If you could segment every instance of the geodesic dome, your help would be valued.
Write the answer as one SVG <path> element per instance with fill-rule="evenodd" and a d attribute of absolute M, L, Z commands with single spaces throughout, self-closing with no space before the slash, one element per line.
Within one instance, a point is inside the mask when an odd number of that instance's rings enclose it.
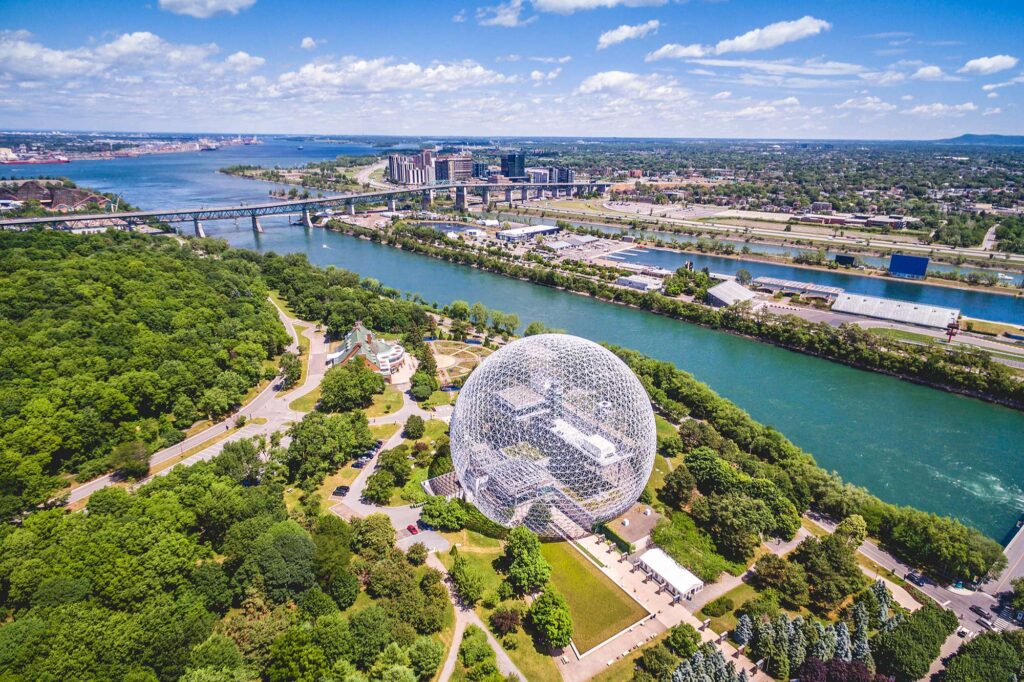
<path fill-rule="evenodd" d="M 564 534 L 574 537 L 590 531 L 594 525 L 622 514 L 638 499 L 652 470 L 656 447 L 656 428 L 650 400 L 639 380 L 621 360 L 605 348 L 582 338 L 561 334 L 543 334 L 514 341 L 485 359 L 470 375 L 458 397 L 450 425 L 451 452 L 455 470 L 466 496 L 489 518 L 505 526 L 524 524 L 548 538 Z"/>

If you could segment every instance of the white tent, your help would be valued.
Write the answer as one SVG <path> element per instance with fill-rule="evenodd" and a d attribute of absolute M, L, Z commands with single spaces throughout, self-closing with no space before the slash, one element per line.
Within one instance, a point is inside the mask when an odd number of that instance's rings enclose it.
<path fill-rule="evenodd" d="M 639 557 L 639 565 L 641 569 L 676 595 L 688 598 L 703 588 L 704 583 L 688 570 L 680 565 L 660 548 L 652 548 Z"/>

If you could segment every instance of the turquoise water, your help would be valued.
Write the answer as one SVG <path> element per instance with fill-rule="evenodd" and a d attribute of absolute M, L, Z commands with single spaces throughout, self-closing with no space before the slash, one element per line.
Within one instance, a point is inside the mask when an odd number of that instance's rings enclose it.
<path fill-rule="evenodd" d="M 670 362 L 692 373 L 763 422 L 776 427 L 816 457 L 819 463 L 887 500 L 958 517 L 1001 540 L 1024 509 L 1024 414 L 1019 412 L 846 367 L 665 318 L 486 273 L 326 231 L 288 227 L 286 218 L 264 218 L 265 234 L 256 236 L 245 221 L 208 222 L 207 231 L 243 248 L 306 253 L 315 264 L 342 267 L 443 304 L 460 298 L 518 314 L 523 322 L 538 320 L 594 340 L 621 344 Z M 4 174 L 27 176 L 43 173 L 67 175 L 84 185 L 122 194 L 127 201 L 143 208 L 234 204 L 265 199 L 271 185 L 218 174 L 216 169 L 233 164 L 289 165 L 347 154 L 375 154 L 383 151 L 363 145 L 342 145 L 303 141 L 303 151 L 292 141 L 270 139 L 261 146 L 223 148 L 217 152 L 161 155 L 111 161 L 76 162 L 58 167 L 5 167 Z M 758 264 L 718 258 L 727 262 L 706 261 L 710 270 L 730 272 L 742 266 L 753 272 Z M 1023 306 L 1019 300 L 979 293 L 980 301 L 969 305 Z M 947 296 L 954 290 L 898 283 Z M 810 271 L 798 269 L 799 279 L 809 279 Z"/>
<path fill-rule="evenodd" d="M 518 314 L 523 324 L 535 319 L 590 339 L 631 347 L 684 368 L 765 423 L 773 425 L 814 456 L 822 466 L 890 501 L 956 516 L 1001 540 L 1024 507 L 1024 414 L 1011 410 L 822 360 L 639 311 L 429 258 L 321 229 L 276 226 L 257 236 L 244 226 L 214 225 L 208 231 L 238 247 L 283 253 L 304 252 L 314 264 L 347 268 L 402 290 L 419 292 L 427 300 L 444 304 L 459 298 Z"/>

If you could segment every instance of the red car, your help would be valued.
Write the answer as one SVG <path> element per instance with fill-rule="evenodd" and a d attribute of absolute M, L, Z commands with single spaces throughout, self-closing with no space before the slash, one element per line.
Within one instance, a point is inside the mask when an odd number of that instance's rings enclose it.
<path fill-rule="evenodd" d="M 417 535 L 419 532 L 419 530 L 415 524 L 408 524 L 407 529 L 411 535 Z"/>

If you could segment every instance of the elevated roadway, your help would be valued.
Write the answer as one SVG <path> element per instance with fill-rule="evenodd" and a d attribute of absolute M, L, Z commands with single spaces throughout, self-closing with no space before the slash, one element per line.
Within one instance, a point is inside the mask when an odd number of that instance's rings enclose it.
<path fill-rule="evenodd" d="M 423 208 L 429 207 L 436 192 L 455 192 L 456 208 L 467 208 L 469 194 L 479 193 L 484 204 L 490 204 L 491 200 L 524 201 L 547 192 L 554 196 L 573 196 L 585 192 L 606 192 L 609 183 L 587 182 L 571 183 L 447 183 L 390 189 L 379 189 L 369 192 L 284 201 L 215 207 L 187 208 L 175 208 L 163 210 L 85 214 L 65 214 L 0 220 L 0 228 L 20 230 L 43 227 L 54 229 L 71 229 L 78 223 L 115 222 L 129 229 L 151 222 L 170 223 L 193 222 L 197 236 L 205 236 L 202 227 L 204 221 L 246 218 L 252 219 L 253 230 L 262 231 L 258 218 L 268 216 L 302 214 L 304 223 L 310 224 L 309 213 L 343 206 L 349 214 L 354 214 L 357 204 L 387 202 L 389 208 L 394 208 L 394 201 L 400 197 L 420 196 Z"/>

